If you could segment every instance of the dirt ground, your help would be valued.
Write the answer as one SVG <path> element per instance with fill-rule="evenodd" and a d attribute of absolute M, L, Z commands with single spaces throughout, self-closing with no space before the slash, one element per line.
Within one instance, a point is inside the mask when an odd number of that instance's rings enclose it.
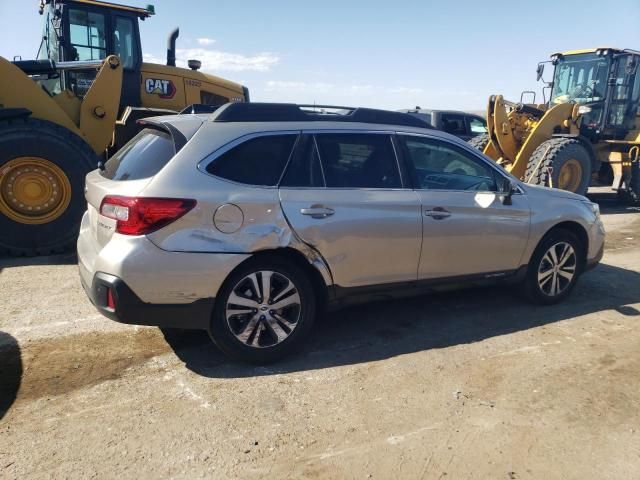
<path fill-rule="evenodd" d="M 471 289 L 361 306 L 329 315 L 317 327 L 306 351 L 270 367 L 252 367 L 229 362 L 210 344 L 205 333 L 119 325 L 96 314 L 80 287 L 73 255 L 35 259 L 0 259 L 0 478 L 351 478 L 640 479 L 640 210 L 618 205 L 612 197 L 598 195 L 608 233 L 607 249 L 601 266 L 585 275 L 567 303 L 551 307 L 531 307 L 502 287 Z"/>

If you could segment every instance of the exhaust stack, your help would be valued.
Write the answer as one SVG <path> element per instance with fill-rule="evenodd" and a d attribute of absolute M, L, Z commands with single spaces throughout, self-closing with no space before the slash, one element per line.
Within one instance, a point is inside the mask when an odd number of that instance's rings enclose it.
<path fill-rule="evenodd" d="M 170 34 L 168 38 L 167 51 L 167 66 L 176 66 L 176 40 L 179 35 L 179 28 L 175 28 Z"/>

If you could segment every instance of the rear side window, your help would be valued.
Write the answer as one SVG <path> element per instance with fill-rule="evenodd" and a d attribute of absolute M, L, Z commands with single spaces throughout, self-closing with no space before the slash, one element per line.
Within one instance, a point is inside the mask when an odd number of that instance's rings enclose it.
<path fill-rule="evenodd" d="M 385 134 L 319 134 L 315 136 L 327 188 L 402 188 L 399 170 L 390 136 Z"/>
<path fill-rule="evenodd" d="M 205 91 L 200 91 L 200 103 L 204 105 L 208 105 L 219 106 L 229 102 L 229 99 L 220 95 Z"/>
<path fill-rule="evenodd" d="M 455 135 L 466 135 L 467 132 L 464 117 L 460 115 L 442 114 L 441 118 L 442 126 L 442 130 L 448 133 Z"/>
<path fill-rule="evenodd" d="M 250 139 L 232 148 L 215 159 L 206 168 L 207 172 L 222 178 L 240 183 L 261 186 L 273 186 L 277 185 L 294 146 L 298 134 L 288 134 L 286 135 L 274 135 L 262 136 Z"/>
<path fill-rule="evenodd" d="M 157 174 L 175 154 L 174 142 L 168 133 L 152 129 L 144 129 L 131 140 L 110 159 L 106 163 L 101 175 L 106 178 L 119 181 L 149 178 Z"/>

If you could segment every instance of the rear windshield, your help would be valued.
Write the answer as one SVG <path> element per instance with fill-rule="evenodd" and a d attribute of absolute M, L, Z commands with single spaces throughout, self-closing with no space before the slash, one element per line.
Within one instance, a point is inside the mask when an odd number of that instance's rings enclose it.
<path fill-rule="evenodd" d="M 407 112 L 410 114 L 426 122 L 431 125 L 431 115 L 430 113 L 416 112 Z"/>
<path fill-rule="evenodd" d="M 151 177 L 157 174 L 175 154 L 174 144 L 171 136 L 167 133 L 153 129 L 144 129 L 139 133 L 112 157 L 105 163 L 105 169 L 100 173 L 103 177 L 113 180 L 137 180 Z"/>

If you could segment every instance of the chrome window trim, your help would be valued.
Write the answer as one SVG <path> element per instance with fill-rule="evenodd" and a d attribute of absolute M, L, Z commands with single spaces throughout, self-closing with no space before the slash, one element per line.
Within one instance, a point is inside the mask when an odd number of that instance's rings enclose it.
<path fill-rule="evenodd" d="M 208 176 L 231 184 L 254 188 L 278 189 L 280 183 L 297 145 L 301 132 L 300 130 L 275 130 L 273 131 L 267 131 L 255 132 L 243 135 L 219 147 L 198 162 L 197 169 Z M 207 167 L 219 157 L 235 147 L 245 142 L 256 138 L 268 136 L 278 136 L 281 135 L 298 135 L 295 141 L 291 151 L 279 178 L 275 185 L 258 185 L 239 182 L 221 177 L 213 174 L 207 171 Z"/>
<path fill-rule="evenodd" d="M 325 176 L 323 163 L 320 154 L 315 134 L 311 134 L 313 141 L 315 152 L 316 153 L 317 153 L 321 171 L 322 176 L 323 180 L 323 188 L 327 188 L 326 176 Z"/>
<path fill-rule="evenodd" d="M 524 195 L 525 193 L 520 185 L 521 181 L 499 168 L 497 164 L 491 160 L 486 158 L 481 152 L 469 146 L 464 142 L 461 144 L 449 140 L 438 135 L 432 135 L 413 132 L 400 131 L 396 131 L 396 134 L 400 137 L 404 135 L 409 136 L 421 137 L 442 142 L 446 144 L 456 146 L 469 153 L 474 157 L 492 169 L 498 174 L 504 178 L 511 180 L 515 180 L 517 189 L 516 195 Z M 498 194 L 499 192 L 488 191 L 468 190 L 438 189 L 429 189 L 417 188 L 414 190 L 425 191 L 442 191 L 453 192 L 476 193 L 493 193 Z"/>

